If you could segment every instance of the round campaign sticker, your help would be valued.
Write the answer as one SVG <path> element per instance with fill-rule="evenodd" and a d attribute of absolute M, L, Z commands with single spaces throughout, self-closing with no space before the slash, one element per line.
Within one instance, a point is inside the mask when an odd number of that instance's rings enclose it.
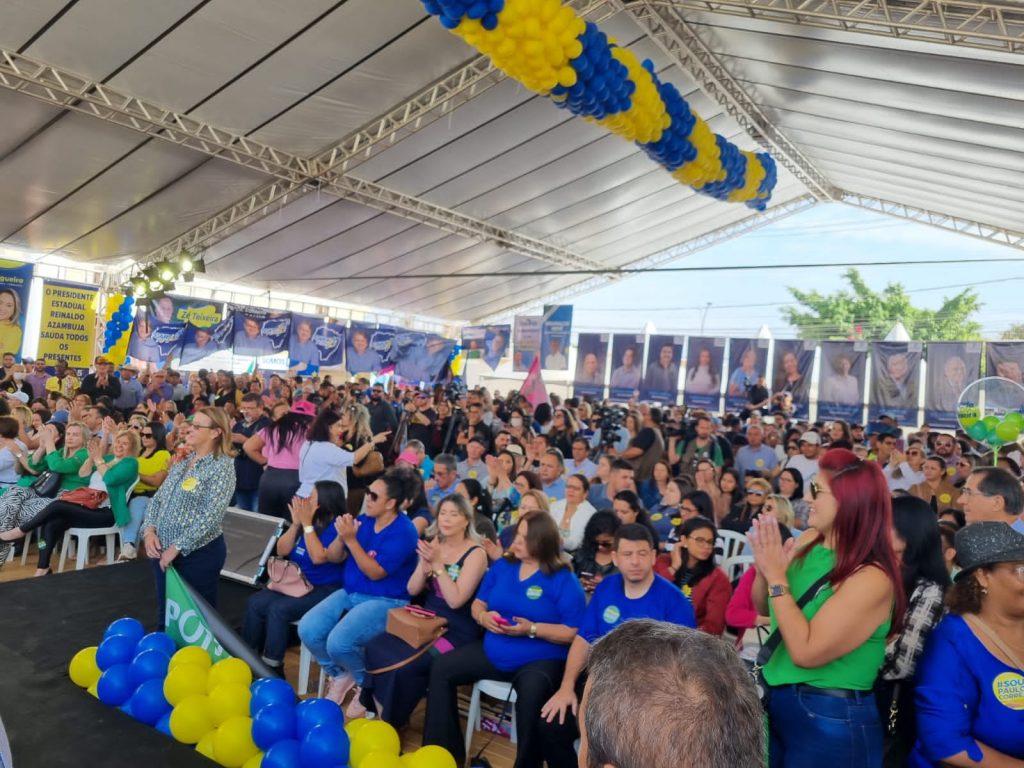
<path fill-rule="evenodd" d="M 189 492 L 194 491 L 198 485 L 198 480 L 194 477 L 188 477 L 184 479 L 181 485 L 182 490 Z"/>
<path fill-rule="evenodd" d="M 614 624 L 621 617 L 620 609 L 614 605 L 610 605 L 603 611 L 602 617 L 605 623 Z"/>
<path fill-rule="evenodd" d="M 952 476 L 956 473 L 956 468 L 951 466 L 946 468 L 946 473 L 948 476 Z"/>
<path fill-rule="evenodd" d="M 528 588 L 526 592 L 527 597 L 532 600 L 536 600 L 540 598 L 543 594 L 543 590 L 540 586 L 534 585 Z"/>
<path fill-rule="evenodd" d="M 661 520 L 665 516 L 661 513 L 655 513 L 650 516 L 650 520 L 655 522 Z"/>
<path fill-rule="evenodd" d="M 461 567 L 457 564 L 448 565 L 446 569 L 449 576 L 453 581 L 456 581 L 461 571 Z"/>
<path fill-rule="evenodd" d="M 993 692 L 998 701 L 1008 708 L 1019 711 L 1024 710 L 1024 676 L 1014 672 L 1004 672 L 994 678 L 992 686 Z"/>
<path fill-rule="evenodd" d="M 472 479 L 476 479 L 478 475 L 477 471 L 475 470 L 470 470 L 468 474 L 468 476 Z"/>
<path fill-rule="evenodd" d="M 757 458 L 755 462 L 756 466 L 761 467 L 765 466 L 765 462 L 763 458 Z"/>
<path fill-rule="evenodd" d="M 689 599 L 692 595 L 692 586 L 686 584 L 682 589 L 684 595 Z"/>
<path fill-rule="evenodd" d="M 939 501 L 945 504 L 949 504 L 952 499 L 951 495 L 948 493 L 943 493 L 939 495 Z"/>
<path fill-rule="evenodd" d="M 677 526 L 681 525 L 682 521 L 682 517 L 675 517 L 671 519 L 671 523 L 673 526 Z"/>

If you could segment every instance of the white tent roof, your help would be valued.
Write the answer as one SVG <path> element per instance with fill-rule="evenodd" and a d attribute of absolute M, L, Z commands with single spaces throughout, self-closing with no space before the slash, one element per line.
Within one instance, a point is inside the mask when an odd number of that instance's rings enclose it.
<path fill-rule="evenodd" d="M 670 259 L 826 199 L 858 204 L 1022 246 L 1024 210 L 1024 83 L 1022 17 L 988 3 L 810 0 L 797 5 L 795 0 L 684 0 L 678 3 L 571 0 L 672 81 L 712 126 L 745 150 L 769 145 L 781 166 L 770 212 L 759 217 L 741 205 L 720 203 L 684 188 L 632 146 L 505 79 L 425 13 L 418 0 L 162 0 L 5 0 L 0 10 L 0 244 L 87 261 L 144 259 L 185 246 L 207 249 L 208 278 L 451 320 L 476 320 L 599 284 L 609 278 L 550 271 L 611 268 Z M 850 28 L 854 6 L 861 22 L 875 14 L 887 22 Z M 464 272 L 482 277 L 399 278 Z M 939 25 L 961 25 L 957 35 L 935 33 Z"/>

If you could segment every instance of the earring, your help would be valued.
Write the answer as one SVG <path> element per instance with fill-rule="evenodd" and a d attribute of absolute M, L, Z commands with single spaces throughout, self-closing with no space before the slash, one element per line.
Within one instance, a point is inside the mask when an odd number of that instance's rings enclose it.
<path fill-rule="evenodd" d="M 983 595 L 987 595 L 988 593 L 988 589 L 983 587 L 981 588 L 981 592 Z"/>

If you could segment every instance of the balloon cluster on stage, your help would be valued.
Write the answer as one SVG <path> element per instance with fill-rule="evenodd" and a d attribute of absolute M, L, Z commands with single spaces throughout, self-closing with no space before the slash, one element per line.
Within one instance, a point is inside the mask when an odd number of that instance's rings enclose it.
<path fill-rule="evenodd" d="M 959 425 L 972 439 L 993 449 L 994 462 L 998 460 L 998 449 L 1005 445 L 1017 442 L 1024 431 L 1024 387 L 1012 380 L 1000 377 L 986 377 L 974 382 L 964 389 L 959 398 L 957 417 Z"/>
<path fill-rule="evenodd" d="M 584 20 L 559 0 L 421 0 L 428 13 L 439 17 L 441 24 L 492 60 L 495 66 L 532 91 L 552 99 L 556 105 L 597 124 L 636 144 L 677 179 L 699 192 L 723 201 L 742 202 L 754 210 L 765 210 L 777 181 L 777 167 L 769 154 L 744 151 L 711 130 L 673 85 L 659 80 L 649 59 L 641 63 L 631 51 L 620 47 L 593 23 Z"/>
<path fill-rule="evenodd" d="M 134 618 L 121 618 L 109 625 L 100 644 L 82 649 L 71 660 L 68 673 L 72 681 L 103 702 L 189 746 L 225 768 L 456 768 L 455 760 L 446 750 L 432 745 L 400 756 L 400 737 L 393 727 L 384 721 L 360 719 L 345 723 L 341 708 L 331 700 L 314 698 L 299 701 L 289 682 L 274 677 L 253 681 L 252 671 L 242 659 L 229 658 L 213 663 L 208 651 L 194 645 L 178 649 L 172 637 L 162 632 L 145 634 L 142 624 Z"/>
<path fill-rule="evenodd" d="M 122 364 L 126 359 L 131 326 L 133 321 L 132 310 L 134 303 L 134 297 L 118 294 L 114 294 L 109 297 L 106 303 L 104 341 L 102 350 L 116 366 Z"/>

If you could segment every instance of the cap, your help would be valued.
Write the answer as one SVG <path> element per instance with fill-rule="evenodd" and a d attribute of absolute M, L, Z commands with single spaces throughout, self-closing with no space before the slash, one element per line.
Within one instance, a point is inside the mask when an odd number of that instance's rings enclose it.
<path fill-rule="evenodd" d="M 126 363 L 121 366 L 119 370 L 127 370 L 137 374 L 139 370 L 136 366 Z"/>
<path fill-rule="evenodd" d="M 51 417 L 50 421 L 63 424 L 67 424 L 69 420 L 69 412 L 65 410 L 58 410 L 53 413 Z"/>
<path fill-rule="evenodd" d="M 27 404 L 30 398 L 26 393 L 20 390 L 19 390 L 9 393 L 11 398 L 17 399 L 19 401 L 23 404 Z"/>
<path fill-rule="evenodd" d="M 521 457 L 525 455 L 523 449 L 519 444 L 511 443 L 506 446 L 505 451 L 513 455 Z"/>
<path fill-rule="evenodd" d="M 990 521 L 971 524 L 957 532 L 955 538 L 955 546 L 957 553 L 957 561 L 962 569 L 954 579 L 958 581 L 967 573 L 978 567 L 1006 562 L 1024 561 L 1024 536 L 1012 528 L 1008 523 Z"/>
<path fill-rule="evenodd" d="M 312 417 L 316 417 L 316 408 L 314 404 L 306 400 L 299 400 L 294 402 L 290 409 L 290 413 L 295 413 L 306 416 Z"/>
<path fill-rule="evenodd" d="M 396 464 L 401 463 L 406 463 L 415 466 L 419 466 L 419 456 L 415 451 L 409 450 L 403 450 L 396 459 Z"/>
<path fill-rule="evenodd" d="M 821 445 L 821 440 L 820 435 L 816 432 L 808 430 L 801 435 L 799 442 L 815 445 Z"/>
<path fill-rule="evenodd" d="M 95 364 L 112 364 L 112 361 L 108 358 L 104 356 L 100 355 L 95 358 Z"/>

